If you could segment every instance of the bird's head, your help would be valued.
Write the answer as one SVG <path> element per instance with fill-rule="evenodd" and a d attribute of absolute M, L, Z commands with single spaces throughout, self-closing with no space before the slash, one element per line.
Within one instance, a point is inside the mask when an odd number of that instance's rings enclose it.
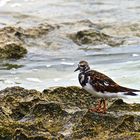
<path fill-rule="evenodd" d="M 90 70 L 90 68 L 88 62 L 84 61 L 80 61 L 76 70 L 74 71 L 78 71 L 79 70 L 81 72 L 85 72 L 89 70 Z"/>

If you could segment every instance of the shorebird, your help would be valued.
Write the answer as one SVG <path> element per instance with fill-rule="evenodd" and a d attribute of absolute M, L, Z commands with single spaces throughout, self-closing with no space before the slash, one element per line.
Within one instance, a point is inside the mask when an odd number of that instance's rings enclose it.
<path fill-rule="evenodd" d="M 89 65 L 88 62 L 84 61 L 80 61 L 78 65 L 78 68 L 74 71 L 80 71 L 78 78 L 79 78 L 79 82 L 83 88 L 84 89 L 88 92 L 93 94 L 96 97 L 102 98 L 99 101 L 98 105 L 94 108 L 91 109 L 89 110 L 93 112 L 106 113 L 107 109 L 106 104 L 106 99 L 111 98 L 121 98 L 129 95 L 130 96 L 135 96 L 139 95 L 134 92 L 140 92 L 140 90 L 134 89 L 129 88 L 121 86 L 115 82 L 109 77 L 104 74 L 94 70 L 91 70 Z M 103 103 L 103 108 L 102 106 Z"/>

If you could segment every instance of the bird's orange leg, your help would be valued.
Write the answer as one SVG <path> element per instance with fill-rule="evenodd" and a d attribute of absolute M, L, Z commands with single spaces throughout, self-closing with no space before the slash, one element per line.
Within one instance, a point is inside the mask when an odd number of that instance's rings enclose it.
<path fill-rule="evenodd" d="M 107 109 L 106 100 L 104 98 L 103 103 L 103 113 L 106 113 Z"/>
<path fill-rule="evenodd" d="M 96 112 L 101 113 L 106 113 L 107 108 L 106 107 L 106 100 L 105 99 L 101 99 L 101 101 L 100 99 L 101 105 L 103 104 L 103 106 L 101 106 L 102 107 Z"/>
<path fill-rule="evenodd" d="M 103 99 L 99 100 L 97 106 L 94 108 L 89 109 L 90 112 L 100 112 L 101 110 L 101 108 L 103 100 L 101 100 Z"/>
<path fill-rule="evenodd" d="M 92 112 L 105 113 L 106 113 L 107 110 L 106 99 L 103 99 L 99 100 L 97 107 L 91 109 L 88 111 Z M 103 103 L 103 108 L 102 106 Z"/>

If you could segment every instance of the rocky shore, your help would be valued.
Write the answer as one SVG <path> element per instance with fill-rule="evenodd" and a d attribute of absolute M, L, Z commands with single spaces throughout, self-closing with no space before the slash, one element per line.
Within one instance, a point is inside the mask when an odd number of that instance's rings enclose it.
<path fill-rule="evenodd" d="M 73 46 L 75 45 L 80 47 L 82 45 L 91 45 L 95 46 L 100 45 L 105 45 L 109 47 L 116 47 L 128 45 L 137 45 L 140 43 L 138 30 L 140 26 L 137 22 L 137 24 L 131 24 L 127 23 L 123 25 L 119 25 L 99 24 L 95 24 L 88 20 L 81 20 L 81 21 L 70 23 L 55 24 L 41 23 L 35 26 L 28 28 L 19 27 L 15 26 L 6 26 L 0 29 L 0 59 L 19 59 L 25 57 L 30 47 L 36 47 L 34 46 L 46 48 L 53 50 L 58 50 L 63 48 L 64 47 L 61 43 L 57 41 L 63 39 L 69 42 L 66 43 L 73 41 Z M 123 29 L 125 29 L 124 31 L 123 33 Z"/>
<path fill-rule="evenodd" d="M 125 139 L 134 140 L 140 140 L 140 104 L 130 104 L 124 103 L 121 99 L 113 100 L 109 100 L 108 105 L 108 110 L 107 114 L 101 114 L 89 112 L 88 109 L 95 106 L 98 100 L 90 94 L 83 90 L 78 87 L 60 87 L 52 89 L 45 89 L 42 93 L 35 90 L 28 90 L 21 87 L 11 87 L 0 91 L 0 140 L 42 140 L 55 139 L 76 140 L 80 139 L 85 140 L 122 140 L 127 140 Z"/>
<path fill-rule="evenodd" d="M 108 112 L 105 114 L 92 113 L 88 109 L 96 106 L 98 99 L 93 97 L 91 94 L 78 87 L 61 87 L 59 86 L 78 85 L 77 73 L 73 72 L 79 61 L 84 60 L 88 61 L 93 69 L 101 71 L 111 77 L 116 81 L 122 83 L 122 85 L 134 88 L 139 89 L 139 83 L 140 79 L 139 75 L 140 61 L 140 22 L 138 0 L 130 1 L 131 0 L 121 1 L 122 0 L 114 1 L 107 0 L 93 1 L 79 1 L 75 0 L 69 1 L 64 0 L 60 1 L 28 0 L 1 0 L 0 3 L 0 89 L 5 89 L 0 91 L 0 140 L 140 140 L 140 104 L 129 104 L 120 99 L 113 99 L 108 101 Z M 47 89 L 43 88 L 54 87 Z M 27 90 L 32 88 L 34 90 Z M 140 99 L 137 98 L 138 103 Z M 27 89 L 21 88 L 26 87 Z"/>
<path fill-rule="evenodd" d="M 26 40 L 29 39 L 34 39 L 48 33 L 48 31 L 51 31 L 54 27 L 50 25 L 43 23 L 45 24 L 41 24 L 35 27 L 29 28 L 28 29 L 24 29 L 20 27 L 8 26 L 0 29 L 0 59 L 19 59 L 23 57 L 27 54 L 27 47 L 30 47 Z"/>

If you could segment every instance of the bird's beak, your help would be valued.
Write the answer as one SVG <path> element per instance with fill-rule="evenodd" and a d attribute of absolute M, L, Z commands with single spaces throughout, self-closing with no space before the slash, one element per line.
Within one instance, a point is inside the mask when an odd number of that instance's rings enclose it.
<path fill-rule="evenodd" d="M 74 72 L 78 71 L 79 70 L 80 70 L 79 66 L 77 69 L 76 68 Z"/>

